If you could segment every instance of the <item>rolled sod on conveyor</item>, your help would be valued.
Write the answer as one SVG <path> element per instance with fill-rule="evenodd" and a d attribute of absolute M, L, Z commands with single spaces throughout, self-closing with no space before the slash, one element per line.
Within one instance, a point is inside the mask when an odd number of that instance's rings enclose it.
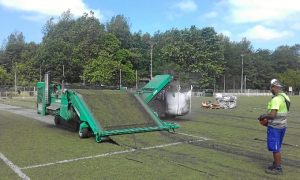
<path fill-rule="evenodd" d="M 80 94 L 92 113 L 95 119 L 100 123 L 101 127 L 105 130 L 110 130 L 130 128 L 140 127 L 144 127 L 157 126 L 155 122 L 138 101 L 132 93 L 119 91 L 115 90 L 97 90 L 79 89 L 75 90 Z"/>

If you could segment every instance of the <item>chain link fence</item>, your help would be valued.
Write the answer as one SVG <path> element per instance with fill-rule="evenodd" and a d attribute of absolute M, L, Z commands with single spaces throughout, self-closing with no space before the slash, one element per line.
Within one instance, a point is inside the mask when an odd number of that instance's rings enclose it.
<path fill-rule="evenodd" d="M 270 96 L 273 94 L 269 91 L 271 90 L 267 90 L 249 89 L 244 90 L 241 92 L 240 90 L 236 89 L 230 89 L 225 91 L 223 90 L 214 90 L 216 91 L 210 90 L 210 91 L 206 89 L 205 90 L 195 91 L 192 94 L 192 96 L 214 96 L 214 94 L 219 93 L 221 93 L 225 95 L 242 96 Z"/>
<path fill-rule="evenodd" d="M 10 86 L 2 87 L 4 86 L 0 87 L 0 98 L 4 98 L 21 97 L 36 97 L 37 93 L 36 91 L 36 87 L 20 87 L 14 88 L 16 87 L 8 87 Z"/>

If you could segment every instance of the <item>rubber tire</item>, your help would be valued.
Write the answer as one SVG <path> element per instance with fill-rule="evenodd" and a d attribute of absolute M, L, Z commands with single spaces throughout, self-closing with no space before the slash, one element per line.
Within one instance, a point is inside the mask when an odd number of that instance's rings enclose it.
<path fill-rule="evenodd" d="M 79 137 L 82 138 L 89 138 L 90 136 L 90 132 L 88 128 L 83 128 L 81 133 L 80 131 L 79 133 Z"/>
<path fill-rule="evenodd" d="M 59 116 L 55 116 L 54 121 L 55 125 L 57 126 L 61 125 L 61 120 Z"/>
<path fill-rule="evenodd" d="M 72 130 L 74 132 L 78 132 L 79 130 L 79 123 L 75 121 L 76 122 L 73 122 L 71 131 Z"/>

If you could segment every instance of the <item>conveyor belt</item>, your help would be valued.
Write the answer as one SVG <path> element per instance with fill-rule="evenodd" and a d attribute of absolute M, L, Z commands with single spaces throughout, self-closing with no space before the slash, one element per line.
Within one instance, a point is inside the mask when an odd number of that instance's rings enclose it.
<path fill-rule="evenodd" d="M 95 119 L 100 123 L 101 127 L 105 130 L 113 130 L 117 129 L 126 128 L 145 127 L 156 126 L 155 122 L 138 101 L 132 93 L 113 90 L 95 90 L 79 89 L 75 90 L 80 94 L 92 113 Z"/>

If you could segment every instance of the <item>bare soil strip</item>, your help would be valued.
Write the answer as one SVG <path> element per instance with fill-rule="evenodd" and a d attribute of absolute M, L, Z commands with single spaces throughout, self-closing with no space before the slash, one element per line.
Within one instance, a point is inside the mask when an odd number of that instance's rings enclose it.
<path fill-rule="evenodd" d="M 21 168 L 19 169 L 29 169 L 42 167 L 49 166 L 53 165 L 60 164 L 68 163 L 81 160 L 92 159 L 102 157 L 111 156 L 121 154 L 129 153 L 137 151 L 144 151 L 154 149 L 162 148 L 166 147 L 179 145 L 184 144 L 188 144 L 203 141 L 205 141 L 205 139 L 199 139 L 197 140 L 183 141 L 166 144 L 164 144 L 153 146 L 146 147 L 135 149 L 130 149 L 122 151 L 118 151 L 101 154 L 96 155 L 77 158 L 65 160 L 58 161 L 44 164 L 33 165 Z"/>
<path fill-rule="evenodd" d="M 0 110 L 9 112 L 20 115 L 31 118 L 38 120 L 42 122 L 50 124 L 54 124 L 54 117 L 52 116 L 42 116 L 38 114 L 37 114 L 36 110 L 32 109 L 25 109 L 21 107 L 9 105 L 4 104 L 0 104 Z"/>

